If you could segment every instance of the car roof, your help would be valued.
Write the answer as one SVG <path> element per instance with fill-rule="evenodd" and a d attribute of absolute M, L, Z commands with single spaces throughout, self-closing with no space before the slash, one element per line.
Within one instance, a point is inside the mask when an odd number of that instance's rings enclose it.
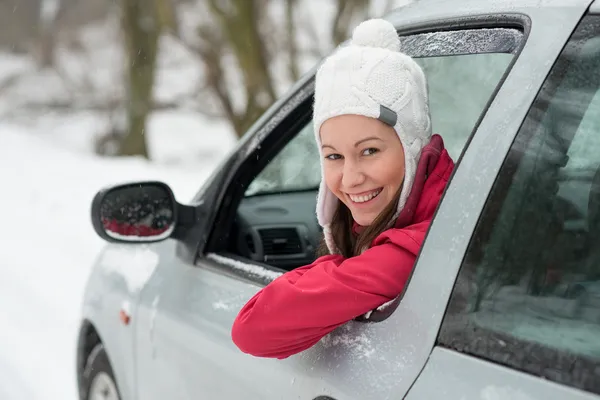
<path fill-rule="evenodd" d="M 398 7 L 388 13 L 384 18 L 397 25 L 408 25 L 430 21 L 450 19 L 468 16 L 491 14 L 522 14 L 529 15 L 539 13 L 540 9 L 548 8 L 567 9 L 579 9 L 583 12 L 593 0 L 414 0 L 408 4 Z"/>

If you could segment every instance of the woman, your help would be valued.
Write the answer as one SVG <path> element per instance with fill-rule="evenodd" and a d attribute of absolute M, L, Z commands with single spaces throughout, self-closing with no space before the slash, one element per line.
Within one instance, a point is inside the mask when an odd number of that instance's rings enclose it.
<path fill-rule="evenodd" d="M 327 59 L 317 72 L 314 108 L 314 131 L 320 154 L 322 178 L 317 201 L 317 216 L 324 233 L 324 254 L 313 263 L 282 275 L 260 291 L 242 308 L 233 325 L 232 340 L 244 352 L 260 357 L 285 358 L 309 348 L 330 332 L 347 322 L 367 313 L 400 295 L 408 281 L 418 253 L 454 165 L 439 135 L 432 135 L 425 75 L 414 60 L 400 52 L 400 41 L 394 27 L 382 19 L 365 21 L 354 30 L 351 43 L 341 48 Z"/>

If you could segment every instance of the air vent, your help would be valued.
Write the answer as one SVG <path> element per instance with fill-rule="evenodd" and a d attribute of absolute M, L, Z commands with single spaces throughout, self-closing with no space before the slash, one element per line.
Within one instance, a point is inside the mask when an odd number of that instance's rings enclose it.
<path fill-rule="evenodd" d="M 294 228 L 271 228 L 267 229 L 260 229 L 259 232 L 262 242 L 264 254 L 266 256 L 273 256 L 290 255 L 303 253 L 300 238 L 296 229 Z"/>

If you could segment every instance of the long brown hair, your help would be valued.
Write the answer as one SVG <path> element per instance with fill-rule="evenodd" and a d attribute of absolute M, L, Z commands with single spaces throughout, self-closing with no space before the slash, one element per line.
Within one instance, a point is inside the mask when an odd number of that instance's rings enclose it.
<path fill-rule="evenodd" d="M 402 188 L 402 184 L 393 199 L 382 211 L 375 219 L 372 224 L 366 227 L 357 235 L 353 233 L 353 225 L 354 221 L 350 211 L 346 205 L 340 201 L 332 219 L 331 226 L 331 233 L 336 246 L 344 257 L 347 258 L 360 255 L 362 251 L 368 248 L 376 237 L 389 228 L 397 208 Z M 329 254 L 330 252 L 323 238 L 317 252 L 318 257 Z"/>

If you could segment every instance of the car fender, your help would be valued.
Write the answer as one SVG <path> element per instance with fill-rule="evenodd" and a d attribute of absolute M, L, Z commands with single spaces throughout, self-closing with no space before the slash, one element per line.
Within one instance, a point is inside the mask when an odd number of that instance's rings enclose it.
<path fill-rule="evenodd" d="M 136 391 L 135 374 L 135 330 L 137 306 L 140 294 L 159 263 L 161 250 L 165 243 L 154 244 L 109 244 L 102 249 L 93 266 L 84 290 L 81 314 L 81 329 L 78 346 L 79 374 L 85 362 L 86 340 L 89 340 L 89 330 L 93 329 L 104 346 L 108 355 L 122 399 L 134 399 Z M 170 252 L 174 252 L 172 246 L 167 246 Z"/>

